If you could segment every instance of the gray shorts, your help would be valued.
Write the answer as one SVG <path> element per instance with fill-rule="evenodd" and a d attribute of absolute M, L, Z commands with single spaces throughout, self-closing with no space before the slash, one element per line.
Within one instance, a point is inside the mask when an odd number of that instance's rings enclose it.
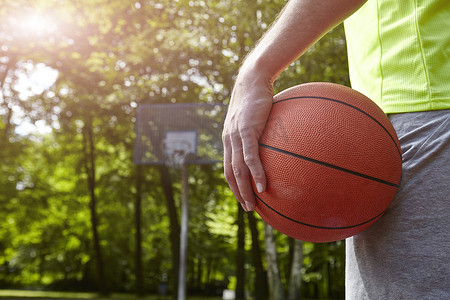
<path fill-rule="evenodd" d="M 390 117 L 400 141 L 403 155 L 403 172 L 400 187 L 393 202 L 383 217 L 365 231 L 346 240 L 346 299 L 352 300 L 373 299 L 450 299 L 450 110 L 440 110 L 423 112 L 396 114 Z"/>

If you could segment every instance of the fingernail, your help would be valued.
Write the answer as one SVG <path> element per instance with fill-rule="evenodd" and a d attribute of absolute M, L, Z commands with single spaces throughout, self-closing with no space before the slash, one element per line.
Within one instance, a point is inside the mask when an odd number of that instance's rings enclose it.
<path fill-rule="evenodd" d="M 263 191 L 263 187 L 261 183 L 257 183 L 256 185 L 258 193 L 262 193 Z"/>
<path fill-rule="evenodd" d="M 246 201 L 245 204 L 247 208 L 246 212 L 247 210 L 247 212 L 255 210 L 254 209 L 254 205 L 253 207 L 252 203 Z"/>
<path fill-rule="evenodd" d="M 241 206 L 245 212 L 248 212 L 247 206 L 247 202 L 243 203 L 241 203 Z"/>

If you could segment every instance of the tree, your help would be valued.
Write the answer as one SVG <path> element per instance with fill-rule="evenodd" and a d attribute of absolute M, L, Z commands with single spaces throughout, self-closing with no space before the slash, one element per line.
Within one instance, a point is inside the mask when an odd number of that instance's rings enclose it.
<path fill-rule="evenodd" d="M 257 220 L 253 213 L 248 213 L 248 217 L 249 227 L 251 232 L 252 242 L 252 251 L 253 265 L 255 269 L 254 291 L 255 299 L 258 300 L 264 300 L 268 299 L 268 294 L 267 273 L 263 266 L 263 263 L 261 255 L 261 248 L 260 244 L 259 231 L 257 225 Z"/>
<path fill-rule="evenodd" d="M 172 182 L 169 171 L 167 166 L 163 165 L 158 166 L 160 174 L 161 184 L 163 189 L 166 202 L 167 213 L 168 213 L 170 224 L 170 231 L 169 235 L 171 244 L 172 269 L 173 281 L 173 289 L 177 295 L 178 287 L 178 278 L 179 263 L 180 241 L 180 231 L 181 233 L 180 225 L 178 217 L 177 208 L 175 203 Z"/>
<path fill-rule="evenodd" d="M 274 233 L 273 234 L 274 229 L 268 224 L 264 222 L 265 238 L 266 252 L 268 268 L 268 279 L 269 291 L 270 295 L 269 299 L 274 300 L 281 300 L 285 298 L 284 287 L 282 283 L 281 274 L 279 267 L 276 243 Z"/>
<path fill-rule="evenodd" d="M 291 245 L 292 251 L 292 262 L 290 263 L 291 267 L 290 271 L 288 287 L 288 300 L 296 300 L 300 298 L 300 292 L 302 277 L 301 271 L 303 264 L 303 242 L 299 240 L 291 239 L 292 247 Z"/>
<path fill-rule="evenodd" d="M 136 285 L 135 287 L 137 296 L 144 296 L 143 268 L 142 259 L 142 233 L 141 229 L 142 209 L 142 185 L 143 181 L 142 170 L 141 166 L 137 166 L 136 171 L 136 189 L 135 212 L 135 231 L 136 229 L 135 238 L 135 267 Z"/>
<path fill-rule="evenodd" d="M 160 281 L 176 282 L 177 276 L 173 270 L 177 270 L 179 241 L 178 209 L 180 185 L 176 173 L 173 182 L 166 167 L 145 168 L 141 174 L 132 163 L 136 106 L 142 103 L 203 102 L 227 102 L 239 64 L 274 19 L 285 0 L 266 2 L 251 0 L 244 7 L 241 1 L 108 1 L 41 1 L 5 0 L 0 8 L 0 39 L 0 139 L 0 190 L 0 287 L 35 285 L 64 289 L 95 290 L 99 281 L 112 291 L 131 291 L 140 286 L 144 292 L 155 291 Z M 188 262 L 189 290 L 212 291 L 226 287 L 228 279 L 236 275 L 236 262 L 238 247 L 243 254 L 246 281 L 254 280 L 253 291 L 257 299 L 263 299 L 267 278 L 264 267 L 273 267 L 260 255 L 266 249 L 257 232 L 263 228 L 260 219 L 248 215 L 250 234 L 240 234 L 239 248 L 236 203 L 224 180 L 220 165 L 192 167 L 189 179 L 192 215 L 190 238 L 192 250 Z M 277 91 L 305 81 L 331 81 L 348 85 L 343 30 L 339 26 L 285 71 L 274 84 Z M 343 242 L 319 246 L 304 242 L 301 292 L 304 297 L 317 297 L 318 291 L 331 297 L 342 297 Z M 277 266 L 286 293 L 288 278 L 299 274 L 289 270 L 302 258 L 289 255 L 289 241 L 275 231 Z M 56 81 L 41 87 L 23 84 L 41 69 L 52 70 Z M 46 133 L 19 133 L 20 124 L 45 125 Z M 96 268 L 96 242 L 104 267 Z M 47 22 L 36 22 L 32 31 L 26 21 L 41 17 Z M 104 280 L 96 278 L 103 268 Z M 242 240 L 251 254 L 242 250 Z M 138 258 L 141 245 L 142 270 Z M 142 272 L 143 284 L 137 282 Z M 97 227 L 97 239 L 92 238 Z"/>
<path fill-rule="evenodd" d="M 238 231 L 237 234 L 237 240 L 236 263 L 236 294 L 235 299 L 245 299 L 245 239 L 245 225 L 244 212 L 241 206 L 238 204 L 237 213 L 238 211 L 237 222 Z"/>

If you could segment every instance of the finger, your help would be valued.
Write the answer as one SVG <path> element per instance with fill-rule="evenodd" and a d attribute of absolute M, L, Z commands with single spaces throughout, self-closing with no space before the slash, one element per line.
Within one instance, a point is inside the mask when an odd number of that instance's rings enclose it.
<path fill-rule="evenodd" d="M 227 135 L 223 137 L 224 155 L 224 171 L 225 179 L 226 179 L 231 190 L 242 207 L 245 211 L 248 211 L 247 206 L 246 208 L 245 202 L 242 198 L 239 191 L 238 185 L 237 185 L 233 171 L 232 164 L 232 151 L 231 142 Z"/>
<path fill-rule="evenodd" d="M 259 194 L 266 190 L 266 178 L 264 170 L 259 154 L 259 147 L 258 140 L 255 133 L 249 130 L 245 130 L 247 131 L 241 132 L 242 140 L 243 153 L 245 162 L 255 183 L 256 188 Z"/>
<path fill-rule="evenodd" d="M 232 162 L 232 169 L 236 183 L 238 187 L 240 195 L 244 201 L 248 211 L 254 210 L 256 204 L 252 186 L 251 184 L 250 175 L 249 169 L 244 160 L 242 144 L 240 136 L 236 135 L 231 136 L 232 156 L 231 158 Z"/>

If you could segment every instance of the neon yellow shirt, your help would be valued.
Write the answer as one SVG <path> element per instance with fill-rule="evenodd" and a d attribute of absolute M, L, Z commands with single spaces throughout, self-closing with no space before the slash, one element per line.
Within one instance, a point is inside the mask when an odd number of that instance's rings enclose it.
<path fill-rule="evenodd" d="M 394 113 L 446 109 L 450 109 L 450 0 L 368 0 L 361 9 L 344 22 L 345 27 L 348 51 L 350 76 L 352 87 L 361 92 L 376 102 L 387 113 Z"/>

